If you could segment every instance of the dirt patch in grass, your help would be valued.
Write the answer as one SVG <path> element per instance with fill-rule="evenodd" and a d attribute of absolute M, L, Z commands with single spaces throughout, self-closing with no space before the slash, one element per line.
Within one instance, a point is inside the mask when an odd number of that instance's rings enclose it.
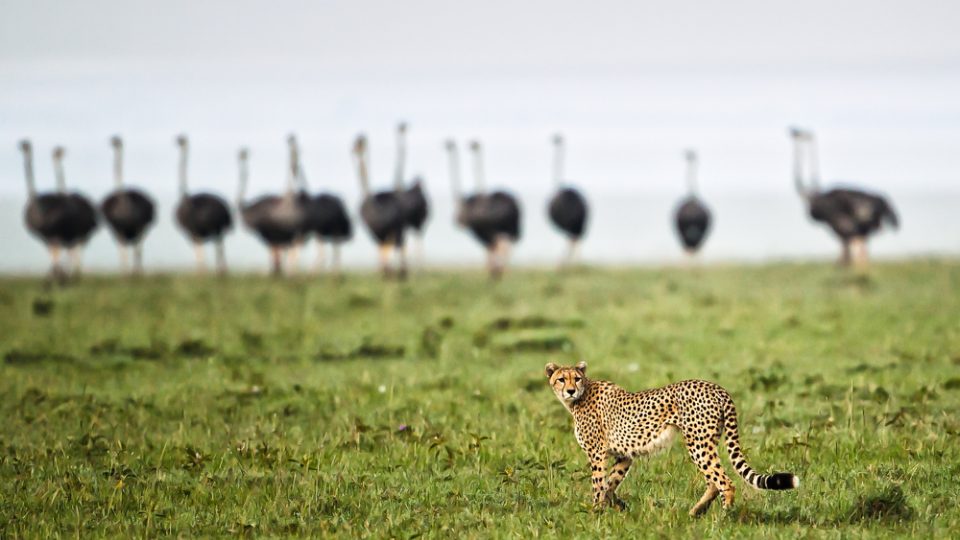
<path fill-rule="evenodd" d="M 330 348 L 321 349 L 315 357 L 319 360 L 345 360 L 365 358 L 373 359 L 384 358 L 399 358 L 404 356 L 406 352 L 406 348 L 402 345 L 398 345 L 379 343 L 375 342 L 372 338 L 366 337 L 359 345 L 351 349 L 345 350 L 338 350 Z"/>

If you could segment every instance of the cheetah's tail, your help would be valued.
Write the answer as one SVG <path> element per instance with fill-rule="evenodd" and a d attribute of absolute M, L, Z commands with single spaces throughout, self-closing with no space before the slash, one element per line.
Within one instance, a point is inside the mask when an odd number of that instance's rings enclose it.
<path fill-rule="evenodd" d="M 728 455 L 738 474 L 749 484 L 758 489 L 781 490 L 793 489 L 799 487 L 799 478 L 791 473 L 777 473 L 770 475 L 759 474 L 749 466 L 740 445 L 735 405 L 731 402 L 726 409 L 723 422 L 726 429 L 726 440 Z"/>

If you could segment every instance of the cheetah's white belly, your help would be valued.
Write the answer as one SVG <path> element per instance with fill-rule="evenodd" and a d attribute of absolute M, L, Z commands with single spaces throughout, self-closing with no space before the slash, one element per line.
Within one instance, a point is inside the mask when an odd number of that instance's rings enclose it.
<path fill-rule="evenodd" d="M 636 455 L 651 455 L 666 449 L 673 441 L 679 430 L 675 426 L 669 425 L 663 430 L 657 436 L 648 443 L 639 447 L 635 451 Z"/>

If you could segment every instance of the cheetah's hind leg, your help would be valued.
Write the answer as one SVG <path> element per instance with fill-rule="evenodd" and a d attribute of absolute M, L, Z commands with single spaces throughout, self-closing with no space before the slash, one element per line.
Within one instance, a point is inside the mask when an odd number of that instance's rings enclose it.
<path fill-rule="evenodd" d="M 719 459 L 718 448 L 720 432 L 687 437 L 687 449 L 692 459 L 704 477 L 707 484 L 706 490 L 701 498 L 690 510 L 690 515 L 696 517 L 704 513 L 716 497 L 723 494 L 723 507 L 728 509 L 733 505 L 735 488 L 725 472 Z"/>

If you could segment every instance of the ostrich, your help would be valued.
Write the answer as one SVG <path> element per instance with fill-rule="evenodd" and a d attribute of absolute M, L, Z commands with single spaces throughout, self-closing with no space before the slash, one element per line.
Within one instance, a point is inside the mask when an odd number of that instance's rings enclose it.
<path fill-rule="evenodd" d="M 127 249 L 133 246 L 134 258 L 133 272 L 137 274 L 142 273 L 142 242 L 147 229 L 152 225 L 154 218 L 154 204 L 150 197 L 142 191 L 134 188 L 124 188 L 122 167 L 123 163 L 123 144 L 120 136 L 115 136 L 110 139 L 114 152 L 114 177 L 117 188 L 101 203 L 101 211 L 113 232 L 119 247 L 122 267 L 126 271 L 128 258 Z"/>
<path fill-rule="evenodd" d="M 324 244 L 330 244 L 332 251 L 332 272 L 338 276 L 340 272 L 340 249 L 342 244 L 352 239 L 352 224 L 345 206 L 340 197 L 334 194 L 321 192 L 315 196 L 310 196 L 307 190 L 307 182 L 302 164 L 298 164 L 297 178 L 301 188 L 297 196 L 303 206 L 305 215 L 304 233 L 312 233 L 316 235 L 318 254 L 316 267 L 318 271 L 324 267 Z"/>
<path fill-rule="evenodd" d="M 899 225 L 899 220 L 892 206 L 883 196 L 858 189 L 846 188 L 835 188 L 821 192 L 814 133 L 793 127 L 790 132 L 794 148 L 794 180 L 798 192 L 807 204 L 811 219 L 827 224 L 840 239 L 842 246 L 842 253 L 839 262 L 840 266 L 850 266 L 851 262 L 858 268 L 865 269 L 868 263 L 866 241 L 869 236 L 879 231 L 886 224 L 896 229 Z M 807 165 L 810 178 L 809 185 L 804 185 L 804 146 L 806 146 Z"/>
<path fill-rule="evenodd" d="M 402 280 L 406 275 L 406 262 L 403 250 L 405 222 L 403 209 L 396 191 L 383 191 L 372 194 L 369 187 L 367 144 L 365 136 L 359 135 L 355 141 L 353 151 L 357 164 L 357 170 L 363 196 L 363 201 L 360 208 L 360 214 L 371 235 L 379 246 L 379 263 L 385 279 L 394 274 L 390 264 L 391 255 L 394 250 L 398 251 L 400 260 L 397 275 Z"/>
<path fill-rule="evenodd" d="M 415 232 L 416 242 L 415 250 L 418 263 L 422 265 L 423 253 L 423 237 L 424 227 L 429 214 L 429 204 L 426 197 L 422 178 L 415 177 L 411 186 L 405 189 L 404 169 L 406 157 L 406 136 L 407 126 L 404 122 L 397 125 L 397 158 L 395 176 L 395 186 L 404 214 L 404 219 L 407 227 Z"/>
<path fill-rule="evenodd" d="M 28 200 L 24 212 L 24 221 L 28 231 L 38 238 L 46 245 L 51 258 L 50 277 L 61 281 L 65 276 L 60 264 L 61 249 L 66 245 L 67 230 L 71 219 L 71 205 L 68 198 L 63 192 L 62 188 L 56 192 L 39 193 L 36 191 L 33 167 L 32 144 L 28 141 L 24 140 L 20 142 L 20 148 L 23 154 L 25 175 L 28 193 Z"/>
<path fill-rule="evenodd" d="M 305 218 L 303 207 L 294 195 L 293 186 L 297 164 L 295 152 L 291 151 L 291 161 L 286 190 L 283 195 L 263 195 L 249 204 L 244 201 L 248 179 L 248 151 L 244 148 L 238 152 L 239 170 L 239 186 L 237 203 L 244 224 L 258 235 L 270 250 L 272 265 L 272 274 L 278 276 L 282 274 L 282 250 L 291 248 L 301 235 Z"/>
<path fill-rule="evenodd" d="M 711 214 L 707 206 L 697 195 L 696 179 L 698 162 L 696 152 L 688 149 L 685 153 L 687 168 L 686 178 L 688 189 L 688 195 L 681 200 L 675 211 L 675 223 L 676 229 L 685 250 L 691 256 L 695 254 L 705 240 L 709 232 L 711 221 Z"/>
<path fill-rule="evenodd" d="M 68 249 L 71 261 L 73 276 L 79 277 L 82 267 L 82 251 L 98 226 L 98 218 L 96 209 L 89 198 L 78 192 L 67 192 L 62 160 L 65 154 L 65 150 L 58 146 L 53 151 L 52 155 L 59 193 L 66 197 L 68 204 L 68 210 L 69 220 L 64 231 L 63 245 Z"/>
<path fill-rule="evenodd" d="M 482 149 L 479 142 L 473 141 L 470 145 L 473 157 L 476 194 L 464 201 L 462 219 L 477 239 L 483 244 L 487 251 L 487 267 L 492 278 L 497 279 L 502 275 L 508 262 L 512 244 L 519 240 L 520 232 L 521 209 L 514 196 L 503 191 L 496 191 L 487 195 L 485 191 L 482 158 Z"/>
<path fill-rule="evenodd" d="M 203 272 L 205 268 L 203 243 L 207 241 L 215 241 L 218 272 L 225 275 L 227 269 L 224 250 L 223 236 L 232 228 L 232 217 L 226 201 L 218 195 L 206 193 L 189 194 L 187 182 L 188 140 L 184 134 L 176 137 L 176 143 L 180 150 L 179 179 L 180 201 L 175 212 L 175 219 L 193 244 L 199 272 Z"/>
<path fill-rule="evenodd" d="M 571 186 L 564 187 L 563 170 L 565 146 L 563 137 L 559 133 L 553 137 L 554 151 L 554 180 L 558 190 L 548 202 L 548 214 L 552 223 L 569 239 L 569 248 L 566 256 L 560 266 L 564 266 L 573 262 L 576 254 L 579 243 L 584 233 L 589 213 L 587 201 L 579 190 Z"/>

